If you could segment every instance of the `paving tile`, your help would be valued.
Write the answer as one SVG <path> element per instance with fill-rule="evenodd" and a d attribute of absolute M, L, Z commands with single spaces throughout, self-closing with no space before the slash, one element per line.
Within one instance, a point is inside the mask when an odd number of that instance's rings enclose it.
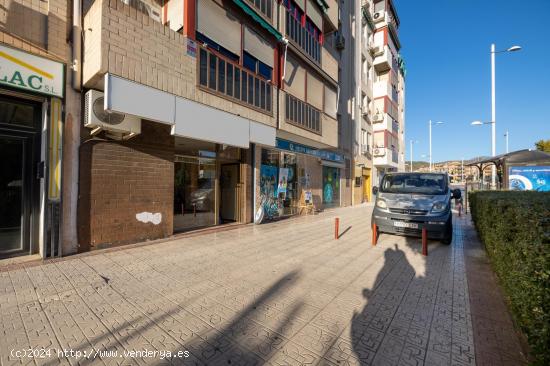
<path fill-rule="evenodd" d="M 85 360 L 56 355 L 44 360 L 20 359 L 10 356 L 10 350 L 37 347 L 104 352 L 102 357 L 90 360 L 91 364 L 220 365 L 513 365 L 526 363 L 494 274 L 485 260 L 471 258 L 468 253 L 480 247 L 467 216 L 455 220 L 454 245 L 448 246 L 430 241 L 428 258 L 420 254 L 420 239 L 382 235 L 377 246 L 370 246 L 370 228 L 367 222 L 373 206 L 364 206 L 338 209 L 321 214 L 257 226 L 251 225 L 229 231 L 179 239 L 163 243 L 69 258 L 54 263 L 0 272 L 0 364 L 83 364 Z M 152 357 L 109 357 L 113 353 L 120 355 L 133 351 L 188 351 L 185 359 Z M 337 241 L 333 240 L 331 229 L 335 215 L 350 230 Z"/>

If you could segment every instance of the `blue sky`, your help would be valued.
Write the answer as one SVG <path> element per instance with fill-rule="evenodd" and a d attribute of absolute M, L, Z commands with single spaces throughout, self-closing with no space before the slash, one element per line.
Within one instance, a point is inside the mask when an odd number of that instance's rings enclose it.
<path fill-rule="evenodd" d="M 420 155 L 429 153 L 428 120 L 441 120 L 445 123 L 433 128 L 432 145 L 434 162 L 491 154 L 491 125 L 469 126 L 472 120 L 491 121 L 490 43 L 495 43 L 498 51 L 517 44 L 523 47 L 519 52 L 498 54 L 496 58 L 496 84 L 497 154 L 505 152 L 505 131 L 509 129 L 509 141 L 510 151 L 533 147 L 535 141 L 543 138 L 550 139 L 550 0 L 426 0 L 421 2 L 408 0 L 394 0 L 401 22 L 399 33 L 402 46 L 401 52 L 407 65 L 406 96 L 406 159 L 409 160 L 409 139 L 419 140 L 414 149 L 414 160 L 427 160 Z"/>

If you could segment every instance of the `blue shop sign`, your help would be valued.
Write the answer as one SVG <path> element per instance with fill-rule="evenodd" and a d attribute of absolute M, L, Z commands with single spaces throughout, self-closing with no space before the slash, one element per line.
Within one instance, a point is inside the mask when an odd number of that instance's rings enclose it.
<path fill-rule="evenodd" d="M 276 147 L 280 149 L 287 150 L 292 152 L 305 154 L 317 157 L 324 160 L 343 163 L 344 159 L 342 155 L 332 152 L 324 150 L 321 150 L 310 147 L 292 142 L 285 140 L 280 139 L 276 138 Z"/>

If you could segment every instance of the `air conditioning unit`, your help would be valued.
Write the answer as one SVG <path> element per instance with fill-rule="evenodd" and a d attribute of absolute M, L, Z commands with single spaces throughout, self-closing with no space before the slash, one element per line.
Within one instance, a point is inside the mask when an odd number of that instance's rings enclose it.
<path fill-rule="evenodd" d="M 370 46 L 369 48 L 369 52 L 370 52 L 372 56 L 376 56 L 382 53 L 383 53 L 383 46 L 378 45 L 376 46 Z"/>
<path fill-rule="evenodd" d="M 338 34 L 336 37 L 336 39 L 335 44 L 336 48 L 340 50 L 345 48 L 345 39 L 342 34 Z"/>
<path fill-rule="evenodd" d="M 384 148 L 376 147 L 375 147 L 373 151 L 373 155 L 376 156 L 384 156 L 385 154 L 385 150 Z"/>
<path fill-rule="evenodd" d="M 374 13 L 373 18 L 374 22 L 377 23 L 385 20 L 385 13 L 384 11 L 381 11 Z"/>
<path fill-rule="evenodd" d="M 162 19 L 161 14 L 162 14 L 162 10 L 161 6 L 157 4 L 156 0 L 122 0 L 123 3 L 135 9 L 139 12 L 144 14 L 148 16 L 157 22 L 162 23 Z"/>
<path fill-rule="evenodd" d="M 373 117 L 373 122 L 382 122 L 384 118 L 383 119 L 383 114 L 381 113 L 376 113 Z"/>
<path fill-rule="evenodd" d="M 85 95 L 84 127 L 92 128 L 92 135 L 96 134 L 102 130 L 105 130 L 108 136 L 117 139 L 122 139 L 126 140 L 141 133 L 141 118 L 128 115 L 122 113 L 106 111 L 104 108 L 104 96 L 103 92 L 93 90 L 89 90 Z"/>

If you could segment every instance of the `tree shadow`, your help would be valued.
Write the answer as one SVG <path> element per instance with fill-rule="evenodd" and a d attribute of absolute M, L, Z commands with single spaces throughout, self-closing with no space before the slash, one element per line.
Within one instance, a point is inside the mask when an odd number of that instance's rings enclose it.
<path fill-rule="evenodd" d="M 433 364 L 442 365 L 451 364 L 451 333 L 453 305 L 452 271 L 442 272 L 444 268 L 433 268 L 435 262 L 437 267 L 446 261 L 430 260 L 434 256 L 442 253 L 428 253 L 428 257 L 421 256 L 422 245 L 420 239 L 405 237 L 405 246 L 395 244 L 384 251 L 384 266 L 378 273 L 372 287 L 363 289 L 363 293 L 366 303 L 361 312 L 355 312 L 352 319 L 350 335 L 354 354 L 360 365 L 382 364 L 387 365 L 416 364 Z M 446 246 L 436 248 L 428 242 L 428 249 L 444 250 Z M 442 281 L 450 278 L 450 281 Z"/>

